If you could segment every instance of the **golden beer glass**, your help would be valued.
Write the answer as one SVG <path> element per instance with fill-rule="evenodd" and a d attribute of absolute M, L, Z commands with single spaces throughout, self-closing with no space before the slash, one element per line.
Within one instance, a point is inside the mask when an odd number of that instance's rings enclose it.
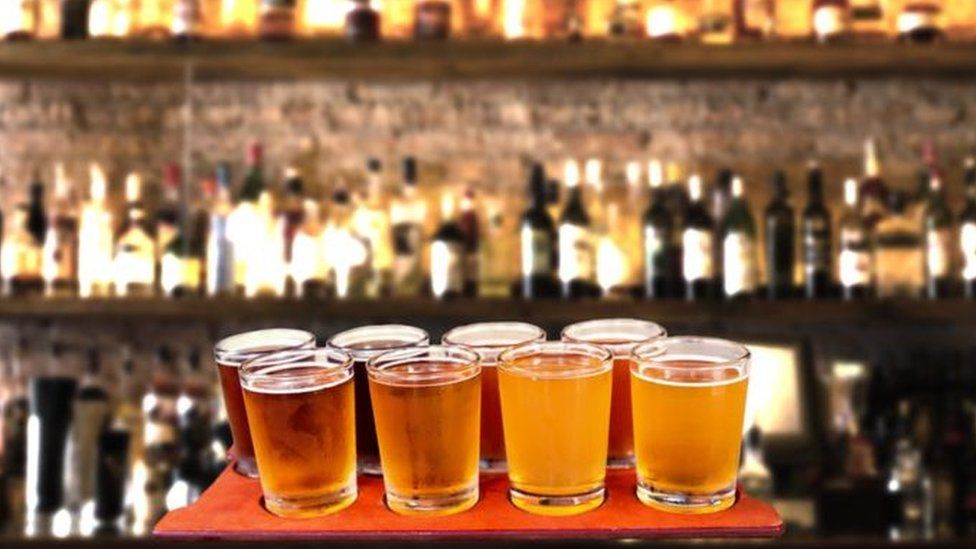
<path fill-rule="evenodd" d="M 312 517 L 333 513 L 352 504 L 357 497 L 353 372 L 351 355 L 336 349 L 304 349 L 276 353 L 259 357 L 244 363 L 240 371 L 246 409 L 266 508 L 281 517 Z"/>
<path fill-rule="evenodd" d="M 719 339 L 691 337 L 673 337 L 638 346 L 633 352 L 632 377 L 632 394 L 637 477 L 637 496 L 645 505 L 662 510 L 681 513 L 709 513 L 726 509 L 734 505 L 750 360 L 750 353 L 743 345 Z"/>
<path fill-rule="evenodd" d="M 378 475 L 382 473 L 378 446 L 366 366 L 367 361 L 372 357 L 390 350 L 412 348 L 429 344 L 429 334 L 422 329 L 411 326 L 395 324 L 363 326 L 347 330 L 334 335 L 327 342 L 328 347 L 340 349 L 349 353 L 354 358 L 354 383 L 356 398 L 356 429 L 358 462 L 360 471 L 365 474 Z"/>
<path fill-rule="evenodd" d="M 605 498 L 605 482 L 612 385 L 612 357 L 608 349 L 588 344 L 561 342 L 540 342 L 523 345 L 504 351 L 499 358 L 498 371 L 511 501 L 518 508 L 540 515 L 570 515 L 582 513 L 600 506 Z"/>
<path fill-rule="evenodd" d="M 483 471 L 506 471 L 503 431 L 498 385 L 497 364 L 499 354 L 506 349 L 527 343 L 546 340 L 546 332 L 535 325 L 521 322 L 483 322 L 456 327 L 445 334 L 442 339 L 443 344 L 468 348 L 478 353 L 482 365 L 481 378 L 481 436 L 480 445 L 481 467 Z"/>
<path fill-rule="evenodd" d="M 470 350 L 456 347 L 431 346 L 420 348 L 392 351 L 373 357 L 366 363 L 385 488 L 386 503 L 391 510 L 402 515 L 445 515 L 466 511 L 477 503 L 479 496 L 478 480 L 480 404 L 480 367 L 478 355 Z"/>
<path fill-rule="evenodd" d="M 631 370 L 631 352 L 637 345 L 661 339 L 667 335 L 665 329 L 656 323 L 634 319 L 620 318 L 618 319 L 602 319 L 580 322 L 567 326 L 562 330 L 561 339 L 565 341 L 594 344 L 608 349 L 613 356 L 613 387 L 611 404 L 610 427 L 608 453 L 608 465 L 612 467 L 631 467 L 634 462 L 634 450 L 632 410 L 630 382 Z"/>
<path fill-rule="evenodd" d="M 234 468 L 236 472 L 255 479 L 258 474 L 244 402 L 239 373 L 240 366 L 246 361 L 278 351 L 293 349 L 314 347 L 316 340 L 314 335 L 306 331 L 291 329 L 266 329 L 246 332 L 227 337 L 219 341 L 214 348 L 214 355 L 217 365 L 222 392 L 233 440 Z"/>

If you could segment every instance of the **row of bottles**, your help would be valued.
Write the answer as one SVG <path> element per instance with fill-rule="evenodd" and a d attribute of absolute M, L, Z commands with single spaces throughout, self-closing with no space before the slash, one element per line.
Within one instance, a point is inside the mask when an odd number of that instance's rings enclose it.
<path fill-rule="evenodd" d="M 339 36 L 368 41 L 386 38 L 444 39 L 451 36 L 523 38 L 642 37 L 667 41 L 698 39 L 706 43 L 817 37 L 821 42 L 852 39 L 877 40 L 892 36 L 915 41 L 930 41 L 947 35 L 970 38 L 976 21 L 976 9 L 964 2 L 938 0 L 887 2 L 880 0 L 709 0 L 698 2 L 679 0 L 579 0 L 561 3 L 514 0 L 308 0 L 8 0 L 0 10 L 2 33 L 13 40 L 32 37 L 73 39 L 82 38 L 235 38 L 255 36 L 275 40 L 304 36 Z"/>
<path fill-rule="evenodd" d="M 873 142 L 866 144 L 864 176 L 844 181 L 844 205 L 835 218 L 824 198 L 824 173 L 814 163 L 807 173 L 807 205 L 798 214 L 791 203 L 785 174 L 773 173 L 770 199 L 758 223 L 747 201 L 745 181 L 728 170 L 720 170 L 709 190 L 698 174 L 684 179 L 675 165 L 627 163 L 624 181 L 605 180 L 600 160 L 566 161 L 562 182 L 547 178 L 542 164 L 531 167 L 526 209 L 508 195 L 475 186 L 439 185 L 437 194 L 421 187 L 417 159 L 404 158 L 397 190 L 389 192 L 380 160 L 368 160 L 363 184 L 356 188 L 342 182 L 332 186 L 327 201 L 315 199 L 299 169 L 288 168 L 277 191 L 266 183 L 260 144 L 248 148 L 246 172 L 237 185 L 225 163 L 195 191 L 176 163 L 165 167 L 160 199 L 151 213 L 143 199 L 143 178 L 134 172 L 124 179 L 125 207 L 121 220 L 109 203 L 107 177 L 97 165 L 91 166 L 88 198 L 79 204 L 62 166 L 55 169 L 53 201 L 45 199 L 45 185 L 35 176 L 26 200 L 9 213 L 0 245 L 0 278 L 8 295 L 107 297 L 227 295 L 286 297 L 380 297 L 389 296 L 571 298 L 634 295 L 648 298 L 739 299 L 761 294 L 777 300 L 803 294 L 809 299 L 925 296 L 939 299 L 961 293 L 976 297 L 976 170 L 970 161 L 962 172 L 967 200 L 962 208 L 948 207 L 943 170 L 930 153 L 913 194 L 891 189 L 883 179 Z"/>
<path fill-rule="evenodd" d="M 55 339 L 45 345 L 23 333 L 6 342 L 0 368 L 0 533 L 41 537 L 147 535 L 165 511 L 191 504 L 226 464 L 230 438 L 212 369 L 202 364 L 200 351 L 159 346 L 153 359 L 124 347 L 116 360 L 107 360 L 108 353 L 95 347 L 85 348 Z"/>

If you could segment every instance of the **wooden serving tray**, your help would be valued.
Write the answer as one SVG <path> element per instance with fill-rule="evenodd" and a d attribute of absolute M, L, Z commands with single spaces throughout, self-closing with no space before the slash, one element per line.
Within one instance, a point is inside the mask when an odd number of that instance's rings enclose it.
<path fill-rule="evenodd" d="M 640 503 L 634 494 L 635 476 L 633 469 L 610 469 L 607 475 L 608 498 L 600 508 L 584 514 L 568 517 L 541 517 L 521 511 L 510 504 L 507 493 L 508 481 L 504 474 L 481 474 L 481 501 L 471 510 L 453 516 L 424 518 L 399 516 L 389 511 L 383 503 L 383 483 L 380 477 L 359 476 L 359 497 L 352 506 L 334 515 L 308 519 L 287 519 L 276 517 L 263 508 L 259 481 L 241 477 L 228 468 L 194 505 L 170 512 L 155 526 L 154 536 L 167 539 L 229 539 L 267 540 L 271 539 L 364 540 L 408 538 L 484 539 L 513 538 L 599 538 L 604 539 L 629 538 L 775 537 L 783 533 L 783 521 L 769 504 L 750 498 L 740 490 L 737 503 L 729 510 L 707 515 L 677 515 L 653 510 Z"/>

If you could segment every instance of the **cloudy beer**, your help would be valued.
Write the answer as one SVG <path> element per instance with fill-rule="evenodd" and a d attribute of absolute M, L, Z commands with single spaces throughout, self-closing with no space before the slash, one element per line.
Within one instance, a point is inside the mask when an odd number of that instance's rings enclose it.
<path fill-rule="evenodd" d="M 277 515 L 288 517 L 313 517 L 335 512 L 349 506 L 356 498 L 356 458 L 352 359 L 342 351 L 331 349 L 311 349 L 276 353 L 251 360 L 243 365 L 241 375 L 244 397 L 266 509 Z"/>
<path fill-rule="evenodd" d="M 480 452 L 482 469 L 489 471 L 505 471 L 505 453 L 498 383 L 497 365 L 498 355 L 508 348 L 527 343 L 545 340 L 546 334 L 542 329 L 531 324 L 519 322 L 486 322 L 465 325 L 452 329 L 443 336 L 442 341 L 445 345 L 461 346 L 476 351 L 481 358 L 481 429 Z"/>
<path fill-rule="evenodd" d="M 748 380 L 749 352 L 740 345 L 722 340 L 702 338 L 671 338 L 635 348 L 632 370 L 632 395 L 639 499 L 647 505 L 672 512 L 705 513 L 726 509 L 734 503 L 737 473 Z"/>
<path fill-rule="evenodd" d="M 637 345 L 666 337 L 666 331 L 658 324 L 641 320 L 620 318 L 622 319 L 602 319 L 575 323 L 564 328 L 561 335 L 562 340 L 599 345 L 609 350 L 613 356 L 613 383 L 608 453 L 608 464 L 612 466 L 625 467 L 632 466 L 634 449 L 630 378 L 631 362 L 631 352 Z"/>
<path fill-rule="evenodd" d="M 478 500 L 479 425 L 480 419 L 480 370 L 477 353 L 463 348 L 432 346 L 426 348 L 387 352 L 369 360 L 367 367 L 388 507 L 399 514 L 446 515 L 470 509 Z"/>
<path fill-rule="evenodd" d="M 218 369 L 220 383 L 233 439 L 235 462 L 235 470 L 241 474 L 252 477 L 257 477 L 257 469 L 254 458 L 254 451 L 244 403 L 239 374 L 240 365 L 248 360 L 277 351 L 314 346 L 316 337 L 307 331 L 287 329 L 267 329 L 242 333 L 224 338 L 215 345 L 214 354 Z"/>
<path fill-rule="evenodd" d="M 511 500 L 515 506 L 535 514 L 556 515 L 576 514 L 598 507 L 604 499 L 612 381 L 612 362 L 610 352 L 594 345 L 559 342 L 544 342 L 524 345 L 503 352 L 500 357 L 498 370 Z"/>

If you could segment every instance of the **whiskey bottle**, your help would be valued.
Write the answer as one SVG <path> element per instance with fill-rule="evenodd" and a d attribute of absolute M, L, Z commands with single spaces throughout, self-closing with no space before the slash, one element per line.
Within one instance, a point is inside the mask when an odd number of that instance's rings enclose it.
<path fill-rule="evenodd" d="M 141 199 L 141 178 L 133 172 L 126 178 L 125 189 L 127 217 L 116 241 L 113 269 L 115 296 L 149 296 L 154 293 L 156 285 L 156 263 L 157 259 L 156 244 L 152 230 L 145 218 L 145 213 Z"/>
<path fill-rule="evenodd" d="M 925 296 L 930 299 L 942 299 L 948 297 L 951 291 L 954 253 L 955 248 L 952 243 L 953 229 L 953 221 L 952 214 L 946 203 L 941 176 L 934 172 L 931 177 L 928 201 L 923 220 L 923 235 L 925 250 Z"/>
<path fill-rule="evenodd" d="M 743 182 L 740 177 L 733 177 L 731 184 L 731 200 L 725 216 L 720 224 L 723 268 L 722 287 L 724 298 L 732 300 L 748 298 L 755 294 L 757 284 L 756 263 L 756 228 L 754 220 L 744 196 Z"/>
<path fill-rule="evenodd" d="M 521 273 L 519 294 L 525 299 L 531 299 L 557 296 L 559 292 L 555 277 L 557 257 L 557 235 L 554 221 L 547 208 L 547 188 L 544 169 L 541 164 L 536 163 L 531 167 L 529 183 L 529 205 L 523 214 L 520 225 Z"/>
<path fill-rule="evenodd" d="M 571 160 L 566 163 L 565 176 L 565 183 L 569 193 L 566 204 L 561 214 L 559 222 L 558 245 L 559 250 L 558 263 L 563 298 L 578 298 L 592 296 L 595 292 L 595 260 L 591 218 L 586 210 L 580 182 L 579 165 Z"/>
<path fill-rule="evenodd" d="M 861 215 L 857 207 L 858 182 L 851 177 L 844 181 L 844 210 L 840 220 L 840 247 L 838 267 L 843 300 L 862 300 L 871 297 L 874 292 L 874 261 L 871 251 L 872 236 L 870 226 Z"/>
<path fill-rule="evenodd" d="M 705 203 L 701 177 L 693 174 L 688 183 L 690 202 L 682 232 L 682 247 L 683 251 L 682 268 L 686 300 L 693 301 L 711 299 L 714 295 L 713 289 L 714 279 L 714 222 Z"/>
<path fill-rule="evenodd" d="M 675 255 L 673 251 L 678 237 L 674 219 L 667 207 L 662 189 L 663 175 L 661 164 L 652 160 L 648 168 L 648 180 L 650 188 L 648 206 L 643 215 L 643 243 L 645 296 L 650 299 L 659 299 L 673 297 L 676 291 L 677 282 L 672 275 L 677 270 L 673 264 Z"/>
<path fill-rule="evenodd" d="M 55 179 L 54 198 L 42 252 L 42 273 L 45 284 L 45 295 L 63 297 L 76 295 L 78 288 L 78 260 L 79 232 L 76 202 L 71 182 L 67 179 L 63 165 L 59 163 L 55 167 Z"/>
<path fill-rule="evenodd" d="M 427 204 L 419 194 L 417 163 L 415 157 L 406 157 L 402 165 L 402 187 L 399 195 L 393 201 L 390 212 L 392 226 L 394 251 L 393 274 L 394 292 L 399 295 L 414 296 L 419 295 L 423 280 L 423 270 L 421 258 L 421 251 L 423 239 L 423 227 L 427 214 Z"/>

